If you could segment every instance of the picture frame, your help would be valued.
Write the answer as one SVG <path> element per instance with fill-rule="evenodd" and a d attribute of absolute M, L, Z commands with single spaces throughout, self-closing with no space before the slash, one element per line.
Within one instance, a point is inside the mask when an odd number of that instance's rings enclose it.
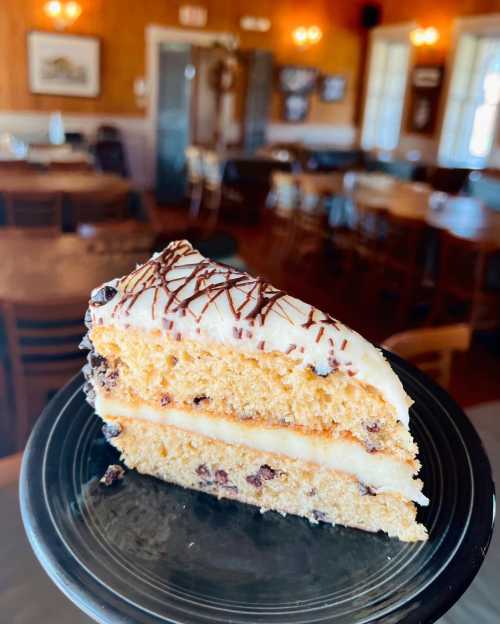
<path fill-rule="evenodd" d="M 407 130 L 412 133 L 432 136 L 436 127 L 439 104 L 442 88 L 444 73 L 444 67 L 441 65 L 419 65 L 414 67 L 412 74 L 411 81 L 409 108 L 409 112 L 407 122 Z"/>
<path fill-rule="evenodd" d="M 283 97 L 283 117 L 285 121 L 292 123 L 303 122 L 307 118 L 309 111 L 309 98 L 307 94 L 297 93 L 299 94 L 288 94 Z"/>
<path fill-rule="evenodd" d="M 94 98 L 100 94 L 100 41 L 97 37 L 38 31 L 33 31 L 28 34 L 27 42 L 28 50 L 28 76 L 30 93 L 77 97 Z"/>
<path fill-rule="evenodd" d="M 345 96 L 347 81 L 346 76 L 338 74 L 332 74 L 328 75 L 323 75 L 319 82 L 319 89 L 320 101 L 328 103 L 339 102 L 343 100 Z"/>
<path fill-rule="evenodd" d="M 280 90 L 286 94 L 308 94 L 315 88 L 318 75 L 318 71 L 316 68 L 304 66 L 287 65 L 279 68 L 278 75 L 278 81 Z"/>

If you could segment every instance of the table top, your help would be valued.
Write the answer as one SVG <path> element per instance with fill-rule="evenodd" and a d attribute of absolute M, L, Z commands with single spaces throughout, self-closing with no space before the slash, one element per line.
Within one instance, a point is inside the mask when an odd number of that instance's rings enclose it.
<path fill-rule="evenodd" d="M 49 235 L 28 235 L 3 227 L 0 231 L 0 300 L 27 303 L 44 303 L 62 300 L 83 300 L 88 299 L 90 291 L 98 285 L 115 277 L 129 273 L 137 263 L 146 261 L 151 252 L 134 250 L 134 240 L 141 240 L 144 249 L 144 240 L 145 232 L 136 235 L 129 233 L 122 237 L 112 233 L 108 239 L 103 235 L 87 239 L 75 234 Z M 154 234 L 149 233 L 151 245 Z M 116 244 L 121 239 L 122 245 Z"/>
<path fill-rule="evenodd" d="M 89 171 L 90 172 L 64 172 L 28 173 L 10 172 L 0 173 L 0 192 L 20 192 L 24 191 L 37 192 L 89 193 L 103 191 L 127 192 L 131 190 L 131 185 L 130 181 L 114 174 L 106 174 Z"/>
<path fill-rule="evenodd" d="M 458 236 L 471 240 L 489 242 L 500 247 L 500 212 L 490 209 L 477 199 L 470 197 L 457 197 L 434 191 L 431 186 L 423 183 L 402 181 L 385 174 L 349 172 L 345 174 L 338 173 L 326 174 L 299 174 L 293 177 L 306 193 L 314 189 L 315 193 L 343 195 L 352 199 L 355 204 L 384 208 L 398 216 L 424 220 L 428 225 L 440 229 L 445 229 Z"/>

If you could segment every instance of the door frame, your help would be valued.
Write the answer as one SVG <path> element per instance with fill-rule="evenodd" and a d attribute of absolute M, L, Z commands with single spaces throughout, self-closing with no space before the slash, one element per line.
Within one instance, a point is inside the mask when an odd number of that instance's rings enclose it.
<path fill-rule="evenodd" d="M 150 173 L 149 182 L 154 187 L 156 178 L 157 134 L 159 74 L 159 47 L 165 43 L 182 43 L 204 47 L 209 47 L 216 43 L 220 43 L 227 46 L 234 45 L 235 35 L 231 33 L 222 31 L 195 31 L 188 29 L 161 26 L 152 24 L 146 27 L 146 82 L 148 90 L 146 113 L 146 142 L 148 147 L 149 161 L 147 169 Z"/>

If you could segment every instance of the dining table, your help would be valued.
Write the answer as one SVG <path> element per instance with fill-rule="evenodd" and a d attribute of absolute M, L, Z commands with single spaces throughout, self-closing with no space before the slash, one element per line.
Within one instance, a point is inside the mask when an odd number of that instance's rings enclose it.
<path fill-rule="evenodd" d="M 42 233 L 32 233 L 13 228 L 0 228 L 0 301 L 35 304 L 60 301 L 88 299 L 90 291 L 101 283 L 130 272 L 137 264 L 145 261 L 150 257 L 155 235 L 148 224 L 136 223 L 107 226 L 105 231 L 91 231 L 88 227 L 79 233 L 54 234 L 50 232 Z"/>
<path fill-rule="evenodd" d="M 345 213 L 355 214 L 357 206 L 362 206 L 385 209 L 396 216 L 422 220 L 434 228 L 448 231 L 457 236 L 474 241 L 490 243 L 500 249 L 500 212 L 489 207 L 478 199 L 468 196 L 455 196 L 436 191 L 429 185 L 425 183 L 400 180 L 386 174 L 352 171 L 345 173 L 338 172 L 317 174 L 311 173 L 294 175 L 297 186 L 306 194 L 312 192 L 339 200 Z"/>
<path fill-rule="evenodd" d="M 0 192 L 48 192 L 69 194 L 74 193 L 96 193 L 104 191 L 110 191 L 128 193 L 131 189 L 131 182 L 125 178 L 112 174 L 92 171 L 70 172 L 52 172 L 0 172 Z"/>

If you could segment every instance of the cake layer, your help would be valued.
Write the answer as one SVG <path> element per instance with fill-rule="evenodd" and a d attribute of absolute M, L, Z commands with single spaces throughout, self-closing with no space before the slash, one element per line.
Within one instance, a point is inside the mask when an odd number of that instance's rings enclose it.
<path fill-rule="evenodd" d="M 127 402 L 110 396 L 107 391 L 97 391 L 95 405 L 97 413 L 105 420 L 111 418 L 132 418 L 162 425 L 167 425 L 214 440 L 267 453 L 286 456 L 290 458 L 348 474 L 378 493 L 391 492 L 409 500 L 413 500 L 422 505 L 428 504 L 428 499 L 421 493 L 422 483 L 418 480 L 413 479 L 413 474 L 418 468 L 418 464 L 404 462 L 386 453 L 368 453 L 360 443 L 349 437 L 333 438 L 329 435 L 296 428 L 275 426 L 271 427 L 250 420 L 242 421 L 228 419 L 203 410 L 202 406 L 195 409 L 172 407 L 156 408 L 143 401 Z"/>
<path fill-rule="evenodd" d="M 98 354 L 106 359 L 106 366 L 113 371 L 115 388 L 123 396 L 132 400 L 137 397 L 156 405 L 169 401 L 179 405 L 190 406 L 204 396 L 204 408 L 217 414 L 236 415 L 243 419 L 254 418 L 273 424 L 302 426 L 318 431 L 329 431 L 335 433 L 349 432 L 370 450 L 387 450 L 405 460 L 414 459 L 417 449 L 406 427 L 397 421 L 397 415 L 393 407 L 385 401 L 378 391 L 341 371 L 322 377 L 281 353 L 252 353 L 209 341 L 204 344 L 185 338 L 176 341 L 168 332 L 142 330 L 111 325 L 96 325 L 91 330 L 92 342 Z"/>
<path fill-rule="evenodd" d="M 339 371 L 376 390 L 388 405 L 392 406 L 398 420 L 408 427 L 408 409 L 411 403 L 400 382 L 381 352 L 359 335 L 332 317 L 274 287 L 261 278 L 257 278 L 204 258 L 186 241 L 176 241 L 127 276 L 108 283 L 93 291 L 90 306 L 92 323 L 162 331 L 178 341 L 188 339 L 202 343 L 216 343 L 252 353 L 281 353 L 304 368 L 311 366 L 318 375 L 326 376 Z"/>
<path fill-rule="evenodd" d="M 238 445 L 208 438 L 197 433 L 187 432 L 173 426 L 120 417 L 112 417 L 110 413 L 105 420 L 121 424 L 116 430 L 121 432 L 109 441 L 120 450 L 126 465 L 139 471 L 185 487 L 259 506 L 263 510 L 272 509 L 309 518 L 312 522 L 323 521 L 374 531 L 382 530 L 390 535 L 406 541 L 427 540 L 425 528 L 415 520 L 416 510 L 414 505 L 395 494 L 375 492 L 352 476 L 311 463 Z"/>

